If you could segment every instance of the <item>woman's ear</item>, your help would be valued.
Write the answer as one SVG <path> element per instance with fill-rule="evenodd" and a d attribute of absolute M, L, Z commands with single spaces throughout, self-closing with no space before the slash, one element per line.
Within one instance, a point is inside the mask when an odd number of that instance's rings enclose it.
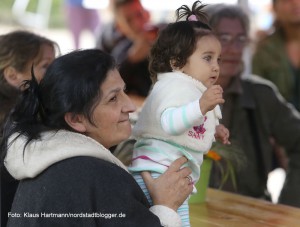
<path fill-rule="evenodd" d="M 84 117 L 83 115 L 75 114 L 69 112 L 65 114 L 64 118 L 67 124 L 76 131 L 83 133 L 86 132 L 86 127 L 85 122 L 86 122 Z"/>
<path fill-rule="evenodd" d="M 14 87 L 18 88 L 20 83 L 19 79 L 18 74 L 15 68 L 11 66 L 9 66 L 5 68 L 3 72 L 4 77 L 8 84 L 9 84 Z"/>

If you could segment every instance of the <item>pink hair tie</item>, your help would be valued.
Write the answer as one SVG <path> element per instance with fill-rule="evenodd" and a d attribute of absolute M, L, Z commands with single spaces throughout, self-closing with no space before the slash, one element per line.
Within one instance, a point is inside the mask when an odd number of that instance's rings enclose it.
<path fill-rule="evenodd" d="M 193 14 L 189 16 L 188 19 L 190 21 L 198 21 L 196 15 Z"/>

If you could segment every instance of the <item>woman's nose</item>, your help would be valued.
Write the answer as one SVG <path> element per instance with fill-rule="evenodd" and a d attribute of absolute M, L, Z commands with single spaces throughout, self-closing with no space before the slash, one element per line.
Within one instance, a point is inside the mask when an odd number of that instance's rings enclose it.
<path fill-rule="evenodd" d="M 130 113 L 136 111 L 136 109 L 137 109 L 135 105 L 131 99 L 126 93 L 125 95 L 125 103 L 123 108 L 123 112 L 127 112 Z"/>

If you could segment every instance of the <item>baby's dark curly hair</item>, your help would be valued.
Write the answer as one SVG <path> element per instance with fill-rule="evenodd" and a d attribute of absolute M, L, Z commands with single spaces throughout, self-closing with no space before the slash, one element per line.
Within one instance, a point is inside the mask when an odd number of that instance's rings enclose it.
<path fill-rule="evenodd" d="M 192 55 L 196 48 L 197 41 L 204 36 L 213 35 L 212 30 L 208 24 L 208 20 L 206 15 L 203 11 L 203 9 L 206 5 L 201 3 L 201 1 L 197 1 L 193 3 L 192 9 L 185 5 L 182 6 L 176 10 L 176 15 L 177 19 L 176 22 L 170 24 L 160 32 L 158 37 L 156 41 L 153 45 L 150 52 L 149 61 L 149 69 L 151 76 L 152 81 L 154 84 L 157 80 L 157 73 L 171 72 L 173 68 L 182 68 L 186 64 L 188 57 Z M 172 68 L 171 66 L 170 62 L 172 62 Z"/>

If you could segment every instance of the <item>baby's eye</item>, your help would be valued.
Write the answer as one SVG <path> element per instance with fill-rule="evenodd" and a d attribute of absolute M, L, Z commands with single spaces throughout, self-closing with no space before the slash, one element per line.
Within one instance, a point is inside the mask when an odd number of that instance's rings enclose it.
<path fill-rule="evenodd" d="M 220 64 L 222 60 L 220 57 L 217 59 L 218 64 Z"/>
<path fill-rule="evenodd" d="M 209 56 L 204 56 L 204 59 L 209 62 L 212 58 L 212 57 L 208 55 Z"/>

